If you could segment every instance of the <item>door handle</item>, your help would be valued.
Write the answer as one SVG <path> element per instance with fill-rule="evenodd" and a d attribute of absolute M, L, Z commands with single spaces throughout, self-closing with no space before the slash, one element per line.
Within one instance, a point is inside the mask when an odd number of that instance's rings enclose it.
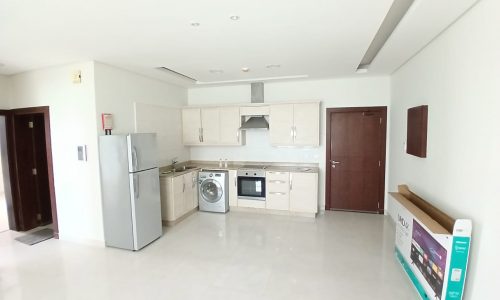
<path fill-rule="evenodd" d="M 137 151 L 136 147 L 132 147 L 132 154 L 133 166 L 134 170 L 137 170 L 138 162 L 137 155 Z"/>
<path fill-rule="evenodd" d="M 140 194 L 139 191 L 139 184 L 138 175 L 135 175 L 134 173 L 133 177 L 134 191 L 134 195 L 135 199 L 138 199 Z"/>
<path fill-rule="evenodd" d="M 342 163 L 337 161 L 332 160 L 330 161 L 331 163 L 332 168 L 335 168 L 337 164 L 338 164 Z"/>

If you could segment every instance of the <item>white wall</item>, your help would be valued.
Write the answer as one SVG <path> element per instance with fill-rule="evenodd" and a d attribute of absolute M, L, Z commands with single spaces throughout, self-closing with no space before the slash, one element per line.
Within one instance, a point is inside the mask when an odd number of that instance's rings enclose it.
<path fill-rule="evenodd" d="M 337 107 L 376 106 L 388 106 L 390 101 L 390 77 L 366 77 L 360 78 L 310 80 L 266 83 L 264 87 L 265 103 L 310 100 L 322 100 L 320 135 L 320 148 L 282 148 L 270 147 L 268 139 L 268 133 L 264 131 L 247 131 L 247 144 L 242 147 L 191 147 L 191 160 L 217 160 L 221 158 L 230 160 L 237 160 L 269 162 L 304 162 L 319 163 L 320 169 L 320 191 L 319 195 L 320 207 L 324 209 L 324 188 L 325 142 L 326 138 L 325 123 L 326 108 Z M 206 105 L 236 103 L 250 103 L 250 84 L 229 86 L 192 88 L 188 90 L 188 99 L 189 105 Z"/>
<path fill-rule="evenodd" d="M 161 150 L 159 157 L 161 164 L 169 164 L 172 158 L 176 156 L 184 160 L 189 159 L 188 150 L 182 146 L 181 141 L 175 138 L 168 141 L 170 145 L 165 145 L 161 138 L 172 138 L 166 130 L 176 130 L 180 132 L 180 112 L 179 108 L 187 104 L 187 88 L 170 84 L 101 63 L 95 62 L 96 99 L 97 127 L 100 135 L 104 134 L 101 124 L 101 113 L 113 113 L 114 134 L 161 129 L 161 121 L 165 131 L 159 132 L 158 139 Z M 143 113 L 136 119 L 136 103 L 142 109 L 151 113 L 149 121 Z M 148 105 L 164 107 L 158 110 L 169 111 L 163 118 Z"/>
<path fill-rule="evenodd" d="M 55 190 L 57 205 L 60 239 L 75 240 L 82 242 L 94 242 L 103 240 L 103 235 L 99 173 L 96 123 L 94 85 L 94 62 L 89 62 L 50 68 L 15 75 L 11 77 L 12 87 L 12 108 L 43 106 L 49 105 Z M 82 162 L 77 160 L 77 145 L 88 145 L 88 162 Z M 71 75 L 74 70 L 82 70 L 82 84 L 73 84 Z"/>
<path fill-rule="evenodd" d="M 498 270 L 500 266 L 498 255 L 500 224 L 499 220 L 500 206 L 500 133 L 500 119 L 498 115 L 500 108 L 500 20 L 498 16 L 500 1 L 483 0 L 414 58 L 392 76 L 390 182 L 390 190 L 396 190 L 397 184 L 406 183 L 418 194 L 429 200 L 452 216 L 473 219 L 473 240 L 469 274 L 466 287 L 466 299 L 493 299 L 497 293 L 496 287 L 500 281 Z M 428 137 L 428 158 L 422 159 L 405 154 L 403 144 L 406 138 L 406 114 L 408 108 L 423 104 L 429 105 Z"/>
<path fill-rule="evenodd" d="M 10 79 L 8 76 L 0 75 L 0 109 L 10 109 L 11 91 L 11 86 Z"/>

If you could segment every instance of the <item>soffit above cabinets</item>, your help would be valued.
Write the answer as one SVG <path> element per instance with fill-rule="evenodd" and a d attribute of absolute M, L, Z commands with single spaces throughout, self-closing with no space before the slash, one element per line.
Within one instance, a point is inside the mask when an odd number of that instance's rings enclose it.
<path fill-rule="evenodd" d="M 0 74 L 12 74 L 44 67 L 83 61 L 94 60 L 136 72 L 147 76 L 190 87 L 198 83 L 220 83 L 262 80 L 363 76 L 355 74 L 356 69 L 377 32 L 394 0 L 273 0 L 212 0 L 159 1 L 149 0 L 126 2 L 115 0 L 63 1 L 48 0 L 44 1 L 0 1 L 0 42 L 2 49 L 0 56 Z M 369 75 L 387 75 L 399 67 L 474 4 L 477 0 L 446 0 L 434 1 L 416 0 L 369 68 Z M 175 71 L 160 71 L 159 66 Z M 182 74 L 195 80 L 178 75 L 174 72 Z M 234 21 L 230 16 L 239 16 Z"/>

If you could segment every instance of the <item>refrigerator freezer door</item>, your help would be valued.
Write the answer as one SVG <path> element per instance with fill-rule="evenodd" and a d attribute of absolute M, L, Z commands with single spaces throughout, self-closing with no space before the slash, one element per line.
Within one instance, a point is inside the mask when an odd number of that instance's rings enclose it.
<path fill-rule="evenodd" d="M 159 173 L 158 168 L 148 170 L 129 174 L 130 178 L 130 185 L 132 209 L 132 216 L 134 243 L 134 250 L 139 250 L 162 235 L 161 210 L 159 184 Z"/>
<path fill-rule="evenodd" d="M 138 134 L 131 134 L 127 135 L 127 141 L 129 150 L 129 172 L 136 172 L 149 169 L 154 168 L 158 166 L 157 150 L 156 135 L 155 133 L 140 133 Z"/>

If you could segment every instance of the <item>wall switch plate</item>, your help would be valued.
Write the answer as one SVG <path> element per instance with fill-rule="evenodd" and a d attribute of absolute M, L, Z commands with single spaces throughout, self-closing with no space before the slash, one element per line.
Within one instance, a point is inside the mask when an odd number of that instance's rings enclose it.
<path fill-rule="evenodd" d="M 81 145 L 83 146 L 77 146 L 78 158 L 79 161 L 87 161 L 87 146 L 85 145 Z"/>
<path fill-rule="evenodd" d="M 72 77 L 72 82 L 75 84 L 80 84 L 81 82 L 81 70 L 77 70 L 73 72 Z"/>

